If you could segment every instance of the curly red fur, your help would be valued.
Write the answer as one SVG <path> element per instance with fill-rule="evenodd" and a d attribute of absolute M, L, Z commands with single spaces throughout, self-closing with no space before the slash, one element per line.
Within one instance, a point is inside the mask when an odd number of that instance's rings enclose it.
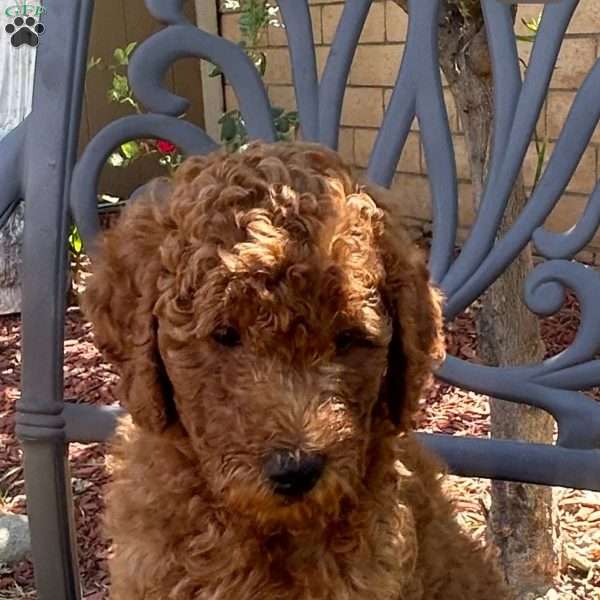
<path fill-rule="evenodd" d="M 461 532 L 440 489 L 440 468 L 410 435 L 411 420 L 434 363 L 443 358 L 441 296 L 430 283 L 423 258 L 405 235 L 388 192 L 359 184 L 336 153 L 312 144 L 256 144 L 238 155 L 219 153 L 187 159 L 166 189 L 135 202 L 101 242 L 85 303 L 99 346 L 121 371 L 120 397 L 133 418 L 124 420 L 114 444 L 114 473 L 107 500 L 107 525 L 116 553 L 111 562 L 113 600 L 310 600 L 433 600 L 504 599 L 508 596 L 490 558 Z M 315 488 L 294 503 L 274 493 L 264 474 L 264 461 L 276 448 L 325 455 L 326 467 Z M 229 344 L 218 341 L 223 333 L 240 337 Z"/>

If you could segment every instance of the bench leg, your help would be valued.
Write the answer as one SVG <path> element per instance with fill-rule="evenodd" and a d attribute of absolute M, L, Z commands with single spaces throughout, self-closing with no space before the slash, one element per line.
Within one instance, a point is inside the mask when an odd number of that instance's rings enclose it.
<path fill-rule="evenodd" d="M 24 452 L 24 463 L 28 513 L 29 517 L 36 586 L 39 600 L 77 600 L 81 598 L 74 531 L 73 512 L 68 461 L 68 446 L 62 439 L 54 437 L 50 439 L 21 439 Z"/>

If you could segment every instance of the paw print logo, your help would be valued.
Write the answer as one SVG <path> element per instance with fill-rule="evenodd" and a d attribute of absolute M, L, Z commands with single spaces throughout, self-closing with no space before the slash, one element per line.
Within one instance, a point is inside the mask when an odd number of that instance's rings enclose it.
<path fill-rule="evenodd" d="M 17 48 L 25 44 L 35 48 L 39 42 L 39 35 L 43 34 L 45 29 L 43 23 L 38 23 L 34 17 L 23 18 L 19 16 L 14 19 L 13 22 L 6 25 L 5 30 L 7 34 L 11 35 L 10 41 L 13 47 Z"/>

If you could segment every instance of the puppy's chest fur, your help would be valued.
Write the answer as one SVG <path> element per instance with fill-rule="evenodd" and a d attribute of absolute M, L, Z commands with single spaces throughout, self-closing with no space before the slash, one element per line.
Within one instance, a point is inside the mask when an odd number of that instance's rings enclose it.
<path fill-rule="evenodd" d="M 176 585 L 179 591 L 174 597 L 198 600 L 227 600 L 231 598 L 273 600 L 399 600 L 405 587 L 401 577 L 414 569 L 413 545 L 408 546 L 388 524 L 372 522 L 373 531 L 388 528 L 387 538 L 380 531 L 378 540 L 369 531 L 353 532 L 352 536 L 334 534 L 327 542 L 322 535 L 299 535 L 287 540 L 235 539 L 237 535 L 225 530 L 214 542 L 211 549 L 198 555 L 196 565 L 190 560 Z"/>
<path fill-rule="evenodd" d="M 176 600 L 398 600 L 421 598 L 415 574 L 418 544 L 411 510 L 398 502 L 397 494 L 392 490 L 363 505 L 348 518 L 341 520 L 326 530 L 314 531 L 310 528 L 299 534 L 260 535 L 198 494 L 197 472 L 180 458 L 178 476 L 173 471 L 174 451 L 166 446 L 153 448 L 143 440 L 126 442 L 127 460 L 121 460 L 117 446 L 114 480 L 109 489 L 107 518 L 108 532 L 114 542 L 114 557 L 111 562 L 112 600 L 162 600 L 167 598 Z M 169 472 L 162 471 L 163 460 L 169 463 Z"/>

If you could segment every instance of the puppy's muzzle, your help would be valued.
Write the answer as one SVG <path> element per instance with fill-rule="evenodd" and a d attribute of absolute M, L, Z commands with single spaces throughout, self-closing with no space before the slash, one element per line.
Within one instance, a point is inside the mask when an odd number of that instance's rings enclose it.
<path fill-rule="evenodd" d="M 288 450 L 276 450 L 268 456 L 263 467 L 264 473 L 271 487 L 276 494 L 290 498 L 300 498 L 314 488 L 321 476 L 325 466 L 325 459 L 322 455 L 314 453 L 295 452 Z"/>

